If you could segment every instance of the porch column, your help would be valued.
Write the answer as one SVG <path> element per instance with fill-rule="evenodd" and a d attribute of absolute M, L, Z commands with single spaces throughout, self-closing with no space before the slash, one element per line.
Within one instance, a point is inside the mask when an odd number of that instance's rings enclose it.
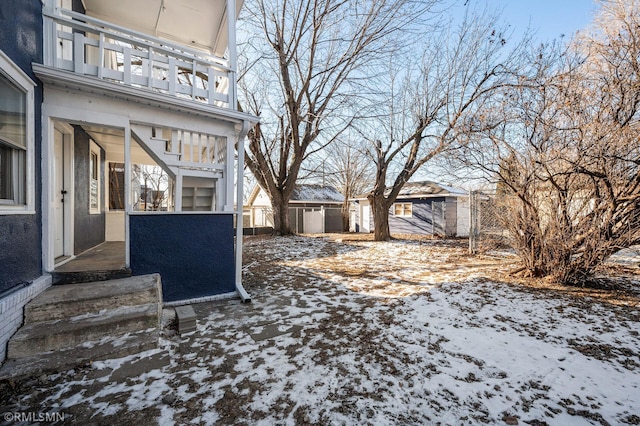
<path fill-rule="evenodd" d="M 226 137 L 226 167 L 224 175 L 225 189 L 225 202 L 224 211 L 229 212 L 234 211 L 234 176 L 235 154 L 235 147 L 236 133 L 229 133 Z M 241 160 L 238 160 L 238 166 Z M 241 198 L 238 202 L 242 202 Z"/>
<path fill-rule="evenodd" d="M 125 213 L 125 266 L 130 268 L 130 249 L 129 245 L 130 239 L 130 229 L 129 216 L 132 211 L 131 188 L 131 132 L 130 123 L 127 123 L 124 129 L 124 191 Z"/>
<path fill-rule="evenodd" d="M 57 46 L 57 31 L 55 23 L 51 18 L 43 17 L 43 32 L 44 36 L 43 45 L 43 61 L 46 66 L 56 66 Z M 50 14 L 55 14 L 55 0 L 43 0 L 43 11 Z"/>
<path fill-rule="evenodd" d="M 174 212 L 182 212 L 182 195 L 183 181 L 182 170 L 178 169 L 176 173 L 175 181 L 174 196 Z"/>
<path fill-rule="evenodd" d="M 236 29 L 236 0 L 226 0 L 227 14 L 228 36 L 229 68 L 232 70 L 228 73 L 229 79 L 229 107 L 232 111 L 237 109 L 236 79 L 237 63 Z"/>
<path fill-rule="evenodd" d="M 235 277 L 236 289 L 243 302 L 251 302 L 250 296 L 243 287 L 242 282 L 242 258 L 243 236 L 243 186 L 244 164 L 244 144 L 246 135 L 250 127 L 250 122 L 244 121 L 242 129 L 239 133 L 237 143 L 238 158 L 237 167 L 237 195 L 237 205 L 235 259 Z"/>

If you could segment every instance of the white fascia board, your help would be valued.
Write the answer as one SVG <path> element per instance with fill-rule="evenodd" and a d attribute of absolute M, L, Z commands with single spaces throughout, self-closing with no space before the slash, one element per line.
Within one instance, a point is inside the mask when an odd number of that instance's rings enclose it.
<path fill-rule="evenodd" d="M 334 201 L 314 200 L 290 200 L 289 203 L 290 205 L 293 204 L 309 203 L 322 204 L 332 204 L 341 205 L 343 201 Z"/>
<path fill-rule="evenodd" d="M 235 124 L 240 124 L 247 121 L 253 125 L 259 121 L 258 117 L 231 109 L 222 108 L 207 104 L 202 104 L 142 89 L 106 81 L 92 77 L 88 77 L 69 72 L 48 67 L 34 62 L 32 66 L 35 74 L 45 83 L 73 90 L 106 96 L 163 109 L 193 114 L 228 122 Z"/>

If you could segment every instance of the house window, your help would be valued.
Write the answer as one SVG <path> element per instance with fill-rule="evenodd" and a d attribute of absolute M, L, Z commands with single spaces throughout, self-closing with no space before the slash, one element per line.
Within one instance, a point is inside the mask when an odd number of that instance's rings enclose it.
<path fill-rule="evenodd" d="M 100 213 L 100 186 L 101 181 L 100 176 L 100 149 L 96 143 L 91 140 L 90 142 L 89 181 L 89 197 L 90 213 Z"/>
<path fill-rule="evenodd" d="M 34 83 L 0 50 L 0 214 L 33 212 L 34 206 L 34 192 L 32 175 L 33 153 L 33 101 Z"/>
<path fill-rule="evenodd" d="M 401 217 L 412 217 L 412 203 L 395 203 L 394 206 L 394 216 Z"/>

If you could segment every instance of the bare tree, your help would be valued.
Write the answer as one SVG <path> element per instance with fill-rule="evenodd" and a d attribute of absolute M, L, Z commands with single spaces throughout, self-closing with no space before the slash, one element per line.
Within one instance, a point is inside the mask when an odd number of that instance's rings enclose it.
<path fill-rule="evenodd" d="M 390 209 L 405 183 L 419 170 L 435 157 L 456 148 L 468 140 L 469 135 L 493 124 L 481 116 L 484 105 L 512 76 L 511 69 L 516 62 L 519 46 L 507 52 L 505 35 L 499 26 L 496 18 L 487 13 L 473 14 L 469 13 L 458 27 L 444 24 L 432 29 L 423 47 L 424 54 L 420 60 L 397 61 L 391 64 L 389 75 L 390 89 L 384 101 L 377 104 L 381 108 L 375 121 L 360 132 L 371 141 L 370 154 L 376 166 L 375 184 L 368 197 L 373 211 L 375 240 L 386 240 L 390 238 L 388 215 Z"/>
<path fill-rule="evenodd" d="M 244 46 L 247 62 L 240 86 L 243 108 L 261 117 L 261 122 L 251 130 L 248 136 L 249 144 L 244 160 L 258 182 L 266 191 L 271 199 L 274 215 L 274 233 L 290 234 L 288 204 L 303 162 L 311 155 L 335 140 L 353 120 L 354 114 L 349 112 L 356 102 L 362 80 L 372 75 L 374 65 L 390 48 L 391 35 L 407 29 L 439 0 L 418 1 L 404 0 L 365 0 L 356 2 L 337 0 L 291 0 L 287 1 L 265 0 L 253 0 L 243 9 L 248 12 L 244 30 L 249 36 Z"/>
<path fill-rule="evenodd" d="M 564 50 L 543 47 L 532 53 L 530 74 L 520 77 L 521 84 L 505 91 L 500 104 L 494 104 L 490 113 L 503 116 L 502 124 L 484 133 L 482 138 L 467 147 L 467 160 L 499 180 L 504 193 L 505 225 L 510 231 L 512 243 L 523 262 L 522 272 L 528 276 L 546 277 L 562 284 L 583 285 L 605 259 L 618 250 L 640 242 L 640 141 L 638 136 L 640 107 L 640 13 L 640 1 L 604 1 L 591 35 L 580 35 Z"/>
<path fill-rule="evenodd" d="M 141 185 L 141 198 L 139 203 L 141 210 L 150 210 L 154 211 L 162 209 L 167 197 L 167 193 L 169 186 L 169 179 L 167 174 L 161 167 L 153 165 L 138 165 L 134 170 L 134 175 L 138 175 L 137 177 Z"/>
<path fill-rule="evenodd" d="M 343 227 L 343 231 L 349 231 L 349 227 L 350 199 L 370 189 L 373 184 L 373 170 L 371 160 L 362 149 L 358 149 L 357 145 L 351 141 L 344 141 L 340 140 L 328 147 L 322 164 L 323 168 L 324 181 L 328 184 L 336 188 L 345 197 L 341 208 Z"/>

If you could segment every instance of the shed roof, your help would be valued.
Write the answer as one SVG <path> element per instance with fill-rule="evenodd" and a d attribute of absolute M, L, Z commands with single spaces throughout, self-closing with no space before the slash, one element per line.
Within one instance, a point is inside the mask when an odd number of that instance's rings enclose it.
<path fill-rule="evenodd" d="M 342 203 L 344 199 L 343 195 L 338 190 L 331 186 L 325 186 L 317 184 L 297 184 L 290 199 L 290 202 L 304 202 L 327 203 Z M 253 205 L 260 191 L 265 191 L 258 185 L 256 185 L 251 194 L 246 205 Z"/>
<path fill-rule="evenodd" d="M 301 201 L 324 202 L 342 202 L 344 199 L 343 195 L 332 186 L 324 186 L 316 184 L 300 184 L 295 187 L 290 201 Z"/>

